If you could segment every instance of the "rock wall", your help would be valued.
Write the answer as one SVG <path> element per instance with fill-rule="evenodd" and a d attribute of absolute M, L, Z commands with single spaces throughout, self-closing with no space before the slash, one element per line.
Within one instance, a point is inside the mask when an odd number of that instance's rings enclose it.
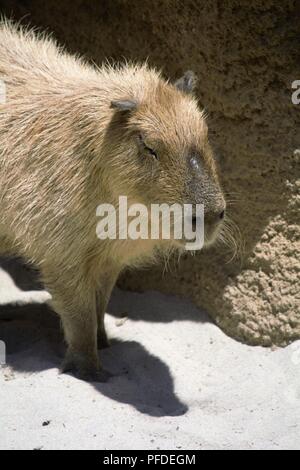
<path fill-rule="evenodd" d="M 156 288 L 185 295 L 209 311 L 219 325 L 229 334 L 240 340 L 251 344 L 284 345 L 300 336 L 300 232 L 299 228 L 300 148 L 300 105 L 294 105 L 291 100 L 291 83 L 300 78 L 300 9 L 297 0 L 254 0 L 250 2 L 241 0 L 114 0 L 90 1 L 72 0 L 43 2 L 36 0 L 0 0 L 0 11 L 28 23 L 48 29 L 72 52 L 80 52 L 99 64 L 106 57 L 114 59 L 130 58 L 141 60 L 148 58 L 150 63 L 162 68 L 167 76 L 175 78 L 187 69 L 193 69 L 199 76 L 198 98 L 209 114 L 210 135 L 219 155 L 224 187 L 228 195 L 231 217 L 239 226 L 243 241 L 242 253 L 238 259 L 229 262 L 231 255 L 223 248 L 212 248 L 193 257 L 184 256 L 178 267 L 172 261 L 170 271 L 162 275 L 162 266 L 140 273 L 125 273 L 120 281 L 124 287 L 136 289 Z"/>

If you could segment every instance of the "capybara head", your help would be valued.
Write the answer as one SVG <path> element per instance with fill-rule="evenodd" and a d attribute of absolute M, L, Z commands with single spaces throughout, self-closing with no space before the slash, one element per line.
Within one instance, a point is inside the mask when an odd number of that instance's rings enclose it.
<path fill-rule="evenodd" d="M 135 86 L 128 90 L 125 84 L 117 97 L 111 100 L 112 117 L 108 132 L 111 148 L 110 173 L 118 183 L 116 186 L 123 195 L 127 195 L 134 201 L 149 205 L 155 203 L 204 205 L 205 221 L 205 245 L 209 244 L 216 239 L 223 222 L 226 205 L 219 181 L 215 159 L 208 140 L 208 130 L 203 111 L 199 109 L 197 101 L 193 93 L 196 80 L 193 72 L 187 72 L 183 77 L 173 84 L 163 80 L 158 72 L 145 68 L 131 71 L 135 76 Z"/>

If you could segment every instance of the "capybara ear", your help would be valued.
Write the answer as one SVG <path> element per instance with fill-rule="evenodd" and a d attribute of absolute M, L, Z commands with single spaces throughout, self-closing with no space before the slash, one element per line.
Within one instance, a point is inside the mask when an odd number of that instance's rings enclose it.
<path fill-rule="evenodd" d="M 111 101 L 111 106 L 109 107 L 116 109 L 120 111 L 132 111 L 136 109 L 138 105 L 138 104 L 135 100 L 129 99 L 125 99 L 123 100 L 117 100 Z"/>
<path fill-rule="evenodd" d="M 197 82 L 197 78 L 194 72 L 190 70 L 185 72 L 183 76 L 174 83 L 175 86 L 181 91 L 187 93 L 192 93 L 195 89 Z"/>

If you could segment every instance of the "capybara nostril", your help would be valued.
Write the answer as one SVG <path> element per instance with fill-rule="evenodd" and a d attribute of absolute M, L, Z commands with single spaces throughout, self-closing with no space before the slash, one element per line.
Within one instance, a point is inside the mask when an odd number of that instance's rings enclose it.
<path fill-rule="evenodd" d="M 219 215 L 219 219 L 222 220 L 224 219 L 225 215 L 225 210 L 223 210 Z"/>

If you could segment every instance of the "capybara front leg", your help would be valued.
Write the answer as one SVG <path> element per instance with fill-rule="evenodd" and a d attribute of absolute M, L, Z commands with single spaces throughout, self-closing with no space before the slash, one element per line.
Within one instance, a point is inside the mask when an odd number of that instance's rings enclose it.
<path fill-rule="evenodd" d="M 61 368 L 62 372 L 71 372 L 77 377 L 83 380 L 90 381 L 106 381 L 110 375 L 101 369 L 101 365 L 99 360 L 97 344 L 97 325 L 96 302 L 96 295 L 95 291 L 85 283 L 81 285 L 77 282 L 72 285 L 65 286 L 62 281 L 57 287 L 57 283 L 47 283 L 45 281 L 46 286 L 52 296 L 52 305 L 55 311 L 60 315 L 64 332 L 66 342 L 68 347 L 66 355 Z"/>
<path fill-rule="evenodd" d="M 96 298 L 96 305 L 98 325 L 98 345 L 100 349 L 103 349 L 109 347 L 109 339 L 108 339 L 105 327 L 105 316 L 106 310 L 111 294 L 113 288 L 117 279 L 119 273 L 119 269 L 115 266 L 114 269 L 107 270 L 102 274 L 98 288 Z"/>

